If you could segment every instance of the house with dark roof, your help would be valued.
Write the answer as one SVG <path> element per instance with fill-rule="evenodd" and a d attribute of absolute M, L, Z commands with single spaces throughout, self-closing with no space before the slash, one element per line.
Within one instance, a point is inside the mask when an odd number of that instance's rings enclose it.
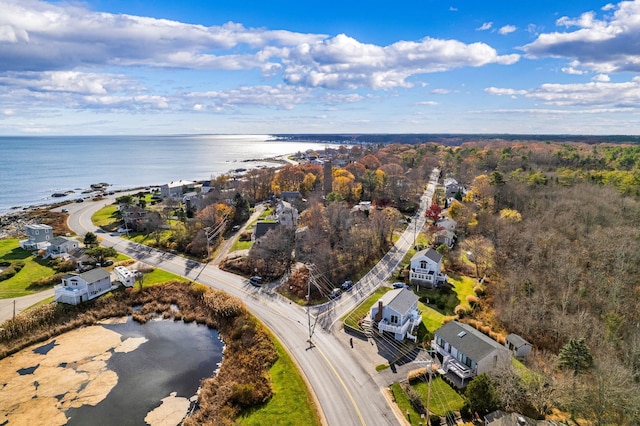
<path fill-rule="evenodd" d="M 270 230 L 281 225 L 275 220 L 263 220 L 257 222 L 251 239 L 255 242 L 263 236 Z"/>
<path fill-rule="evenodd" d="M 418 296 L 410 290 L 403 288 L 392 290 L 384 294 L 370 310 L 370 318 L 377 327 L 379 333 L 389 332 L 394 334 L 395 339 L 401 341 L 407 338 L 414 341 L 417 341 L 417 330 L 422 321 L 422 318 L 417 306 L 418 302 Z"/>
<path fill-rule="evenodd" d="M 514 357 L 520 358 L 525 357 L 531 353 L 532 347 L 531 343 L 530 343 L 520 336 L 511 332 L 506 338 L 505 346 L 511 351 Z"/>
<path fill-rule="evenodd" d="M 465 386 L 465 380 L 470 380 L 480 374 L 489 373 L 508 367 L 511 363 L 511 353 L 507 348 L 483 333 L 466 324 L 455 321 L 451 321 L 445 324 L 435 332 L 435 336 L 431 343 L 431 348 L 442 357 L 442 369 L 446 373 L 451 372 L 461 380 L 461 385 Z"/>
<path fill-rule="evenodd" d="M 76 305 L 95 298 L 112 290 L 111 280 L 109 272 L 102 268 L 96 268 L 80 274 L 68 274 L 62 278 L 62 283 L 54 287 L 54 300 L 58 302 Z"/>
<path fill-rule="evenodd" d="M 280 195 L 280 199 L 283 201 L 293 201 L 299 198 L 302 198 L 302 194 L 298 191 L 282 191 Z"/>
<path fill-rule="evenodd" d="M 410 265 L 410 276 L 409 274 L 410 283 L 416 285 L 422 285 L 427 287 L 434 288 L 447 281 L 447 276 L 441 272 L 442 262 L 442 255 L 432 248 L 429 248 L 418 252 L 411 258 Z"/>

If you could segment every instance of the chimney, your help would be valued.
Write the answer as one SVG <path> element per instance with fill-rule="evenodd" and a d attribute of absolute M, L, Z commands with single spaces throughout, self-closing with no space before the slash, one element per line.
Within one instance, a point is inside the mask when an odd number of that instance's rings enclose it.
<path fill-rule="evenodd" d="M 382 301 L 378 301 L 378 309 L 374 318 L 375 322 L 380 322 L 382 318 L 383 307 L 383 303 Z"/>

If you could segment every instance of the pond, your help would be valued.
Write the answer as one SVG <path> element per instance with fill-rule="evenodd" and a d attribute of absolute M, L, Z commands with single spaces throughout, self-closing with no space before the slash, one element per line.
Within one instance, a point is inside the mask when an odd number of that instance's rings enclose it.
<path fill-rule="evenodd" d="M 192 407 L 201 379 L 212 376 L 222 361 L 223 344 L 216 331 L 205 326 L 171 321 L 152 321 L 142 325 L 128 319 L 75 330 L 24 350 L 0 361 L 0 424 L 41 424 L 44 418 L 49 425 L 65 424 L 72 425 L 177 425 Z"/>

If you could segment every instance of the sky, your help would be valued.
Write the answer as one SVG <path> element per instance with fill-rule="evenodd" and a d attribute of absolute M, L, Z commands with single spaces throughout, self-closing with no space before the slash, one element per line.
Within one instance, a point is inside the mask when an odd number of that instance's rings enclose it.
<path fill-rule="evenodd" d="M 0 135 L 243 134 L 326 133 L 470 133 L 640 135 L 640 0 L 611 3 L 589 0 L 573 1 L 389 0 L 311 2 L 280 0 L 219 1 L 205 0 L 100 0 L 72 1 L 0 0 Z"/>

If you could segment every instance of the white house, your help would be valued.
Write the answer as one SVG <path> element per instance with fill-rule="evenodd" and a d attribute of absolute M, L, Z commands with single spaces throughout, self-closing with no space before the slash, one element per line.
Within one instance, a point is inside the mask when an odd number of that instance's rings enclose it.
<path fill-rule="evenodd" d="M 408 289 L 402 288 L 392 290 L 384 294 L 370 310 L 370 316 L 373 322 L 377 326 L 379 333 L 388 332 L 393 333 L 396 340 L 403 340 L 406 338 L 415 341 L 417 340 L 417 330 L 422 321 L 422 317 L 418 309 L 418 296 Z"/>
<path fill-rule="evenodd" d="M 77 240 L 60 236 L 54 238 L 50 240 L 50 244 L 47 248 L 47 256 L 53 258 L 59 257 L 64 255 L 70 252 L 79 247 L 79 243 Z"/>
<path fill-rule="evenodd" d="M 433 288 L 438 287 L 441 283 L 446 282 L 447 278 L 446 274 L 441 273 L 442 261 L 442 255 L 432 248 L 429 248 L 418 252 L 411 258 L 410 265 L 410 276 L 409 274 L 410 283 L 417 285 L 422 285 Z"/>
<path fill-rule="evenodd" d="M 53 238 L 53 230 L 51 226 L 42 224 L 32 224 L 26 225 L 25 229 L 28 239 L 19 242 L 21 248 L 25 250 L 37 250 L 47 248 Z"/>
<path fill-rule="evenodd" d="M 445 217 L 438 220 L 435 225 L 437 229 L 435 236 L 435 241 L 436 245 L 446 244 L 450 248 L 452 248 L 455 242 L 456 237 L 455 230 L 457 225 L 456 221 L 448 217 Z"/>
<path fill-rule="evenodd" d="M 493 372 L 499 369 L 508 367 L 511 363 L 511 353 L 507 348 L 469 325 L 454 321 L 445 324 L 433 334 L 435 335 L 430 347 L 443 357 L 442 368 L 445 372 L 451 372 L 460 378 L 463 385 L 467 379 L 471 379 L 480 374 Z"/>
<path fill-rule="evenodd" d="M 511 351 L 514 357 L 525 357 L 531 353 L 532 347 L 531 343 L 530 343 L 520 336 L 511 332 L 506 338 L 505 346 Z"/>
<path fill-rule="evenodd" d="M 136 276 L 134 272 L 130 270 L 123 266 L 117 266 L 114 268 L 114 272 L 117 281 L 121 282 L 125 287 L 133 287 L 135 283 Z"/>
<path fill-rule="evenodd" d="M 172 196 L 173 197 L 180 198 L 185 193 L 191 192 L 195 191 L 199 193 L 202 188 L 202 184 L 197 183 L 192 181 L 182 180 L 177 181 L 171 181 L 170 183 L 162 185 L 160 188 L 161 195 L 164 197 Z"/>
<path fill-rule="evenodd" d="M 62 278 L 62 283 L 54 287 L 54 300 L 58 302 L 76 305 L 83 302 L 93 299 L 112 290 L 110 274 L 108 271 L 102 268 L 98 268 L 79 274 L 69 274 Z"/>
<path fill-rule="evenodd" d="M 291 203 L 284 201 L 279 201 L 276 206 L 276 216 L 279 223 L 281 225 L 293 227 L 297 226 L 299 214 L 297 208 L 293 207 Z"/>

